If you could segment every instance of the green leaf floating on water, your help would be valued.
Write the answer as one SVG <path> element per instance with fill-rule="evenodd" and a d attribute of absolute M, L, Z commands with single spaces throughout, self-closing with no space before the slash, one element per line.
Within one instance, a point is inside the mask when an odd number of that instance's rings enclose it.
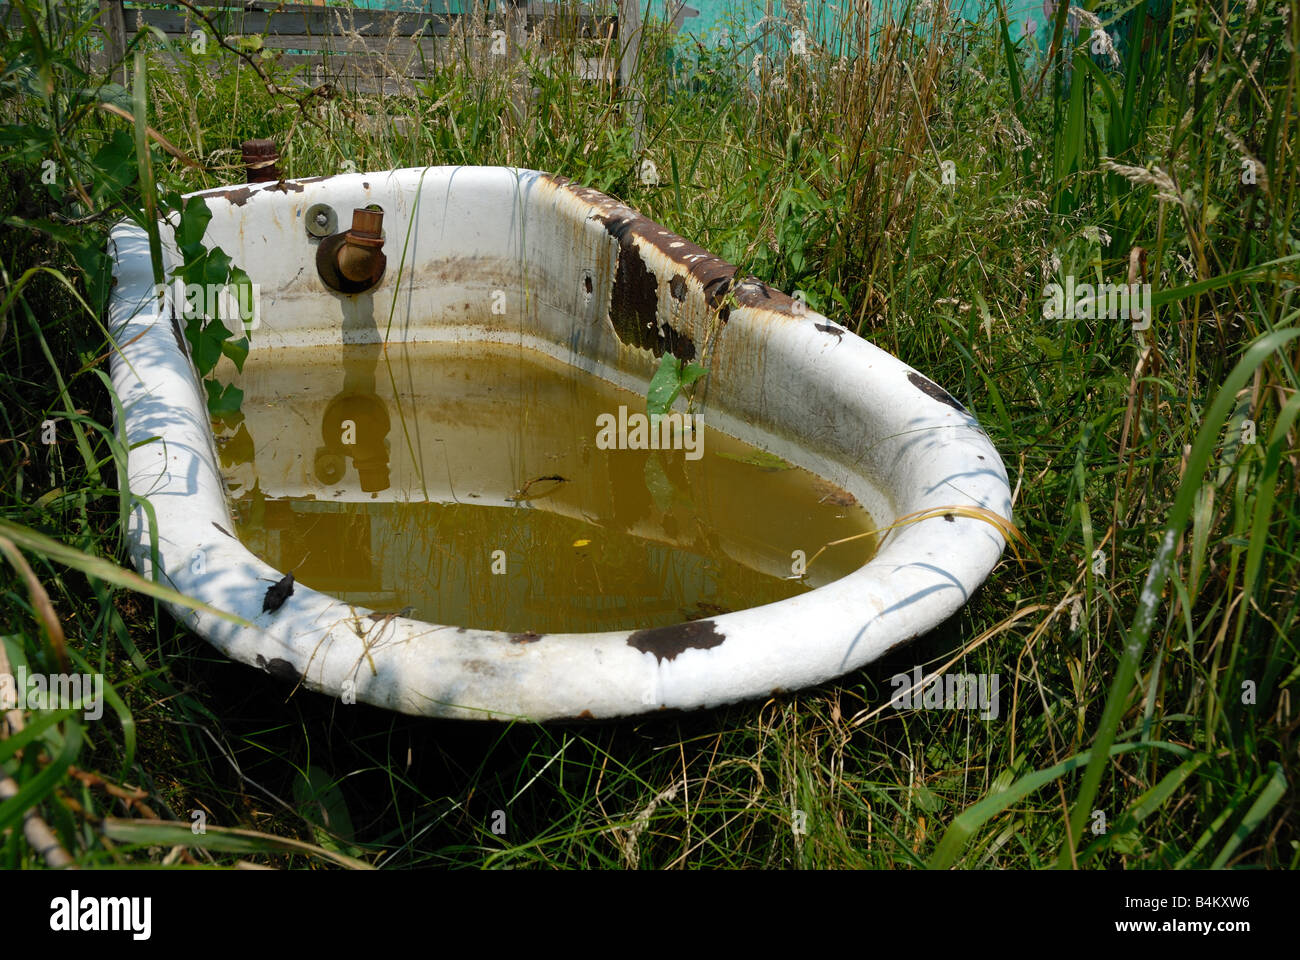
<path fill-rule="evenodd" d="M 661 359 L 660 364 L 650 383 L 647 394 L 647 412 L 652 415 L 668 413 L 683 388 L 695 382 L 707 373 L 707 369 L 690 361 L 684 368 L 680 359 L 666 352 Z"/>
<path fill-rule="evenodd" d="M 753 453 L 744 456 L 737 454 L 723 452 L 718 454 L 720 457 L 751 465 L 770 472 L 791 469 L 793 465 L 776 455 L 762 450 L 758 450 Z"/>

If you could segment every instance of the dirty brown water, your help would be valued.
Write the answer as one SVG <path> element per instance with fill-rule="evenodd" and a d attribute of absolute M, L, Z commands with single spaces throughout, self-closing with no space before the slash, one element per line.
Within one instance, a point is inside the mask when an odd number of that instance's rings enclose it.
<path fill-rule="evenodd" d="M 429 343 L 268 349 L 250 354 L 242 374 L 223 370 L 245 393 L 240 416 L 213 424 L 238 536 L 249 549 L 274 568 L 293 571 L 298 582 L 359 606 L 439 623 L 523 633 L 585 632 L 665 626 L 786 599 L 849 574 L 870 559 L 876 540 L 870 535 L 827 549 L 800 579 L 791 579 L 795 550 L 811 559 L 824 544 L 872 530 L 872 517 L 845 491 L 708 426 L 706 411 L 698 460 L 686 450 L 599 449 L 599 415 L 645 412 L 645 398 L 533 351 L 514 346 Z"/>

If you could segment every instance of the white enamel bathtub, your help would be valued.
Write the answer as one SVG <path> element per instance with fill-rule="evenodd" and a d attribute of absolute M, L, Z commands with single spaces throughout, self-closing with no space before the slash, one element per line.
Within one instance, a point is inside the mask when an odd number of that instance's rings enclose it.
<path fill-rule="evenodd" d="M 642 394 L 663 350 L 699 359 L 713 336 L 701 410 L 710 425 L 802 465 L 850 492 L 882 523 L 933 507 L 974 506 L 1010 518 L 1010 493 L 1003 462 L 972 415 L 945 391 L 899 360 L 758 281 L 736 282 L 734 268 L 605 195 L 545 174 L 507 168 L 446 167 L 399 170 L 204 192 L 213 214 L 204 242 L 223 248 L 260 285 L 260 325 L 252 332 L 252 351 L 404 340 L 488 341 L 523 345 Z M 871 561 L 847 577 L 785 601 L 670 627 L 591 634 L 518 635 L 400 618 L 372 621 L 366 611 L 300 585 L 280 610 L 262 612 L 266 587 L 281 577 L 236 540 L 204 399 L 171 306 L 154 298 L 148 244 L 142 230 L 121 224 L 110 237 L 117 268 L 109 321 L 123 352 L 113 357 L 112 380 L 123 409 L 131 494 L 152 504 L 156 531 L 137 499 L 132 508 L 128 543 L 138 569 L 253 624 L 248 628 L 182 608 L 172 612 L 227 655 L 309 689 L 412 714 L 465 718 L 606 718 L 670 708 L 700 708 L 805 687 L 852 671 L 936 626 L 966 603 L 996 565 L 1005 543 L 995 524 L 953 513 L 898 527 L 886 536 Z M 372 291 L 347 296 L 325 288 L 316 270 L 306 210 L 327 203 L 345 224 L 350 210 L 376 203 L 383 211 L 387 270 Z M 511 309 L 492 311 L 499 290 Z M 158 569 L 150 561 L 156 534 Z"/>

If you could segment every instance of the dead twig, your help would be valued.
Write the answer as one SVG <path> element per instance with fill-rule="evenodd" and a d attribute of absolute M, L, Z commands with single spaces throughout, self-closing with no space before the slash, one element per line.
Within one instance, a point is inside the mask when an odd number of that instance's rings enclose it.
<path fill-rule="evenodd" d="M 308 112 L 307 104 L 316 97 L 329 98 L 333 92 L 327 83 L 310 88 L 302 97 L 297 96 L 290 90 L 275 83 L 265 72 L 252 54 L 228 42 L 212 18 L 200 10 L 189 0 L 176 0 L 177 3 L 186 9 L 205 24 L 220 47 L 234 54 L 254 71 L 268 92 L 273 96 L 281 96 L 293 102 L 304 120 L 328 136 L 329 132 L 319 120 Z"/>

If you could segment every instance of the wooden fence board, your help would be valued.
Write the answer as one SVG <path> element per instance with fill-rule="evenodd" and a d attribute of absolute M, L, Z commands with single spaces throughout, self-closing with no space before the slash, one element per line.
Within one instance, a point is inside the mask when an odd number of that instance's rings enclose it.
<path fill-rule="evenodd" d="M 636 142 L 641 143 L 644 107 L 634 83 L 640 34 L 639 0 L 601 0 L 600 6 L 617 13 L 597 12 L 597 7 L 533 1 L 497 3 L 469 14 L 449 10 L 446 3 L 421 4 L 420 11 L 370 10 L 236 0 L 203 0 L 201 8 L 225 38 L 261 36 L 261 49 L 273 51 L 280 66 L 302 67 L 301 81 L 311 83 L 330 82 L 359 93 L 415 93 L 414 84 L 452 62 L 470 61 L 477 67 L 518 61 L 521 44 L 530 36 L 545 46 L 559 38 L 576 40 L 575 73 L 581 81 L 609 83 L 628 94 Z M 175 65 L 191 44 L 193 30 L 208 30 L 207 24 L 190 10 L 160 9 L 142 2 L 126 8 L 122 0 L 100 0 L 100 30 L 106 41 L 100 64 L 108 65 L 123 60 L 127 43 L 144 24 L 165 34 L 177 52 L 166 57 Z M 489 44 L 501 38 L 494 31 L 505 32 L 505 55 L 491 55 Z M 113 78 L 129 86 L 125 63 Z M 685 8 L 678 8 L 673 25 L 679 27 Z M 206 46 L 210 54 L 219 48 L 209 36 Z"/>

